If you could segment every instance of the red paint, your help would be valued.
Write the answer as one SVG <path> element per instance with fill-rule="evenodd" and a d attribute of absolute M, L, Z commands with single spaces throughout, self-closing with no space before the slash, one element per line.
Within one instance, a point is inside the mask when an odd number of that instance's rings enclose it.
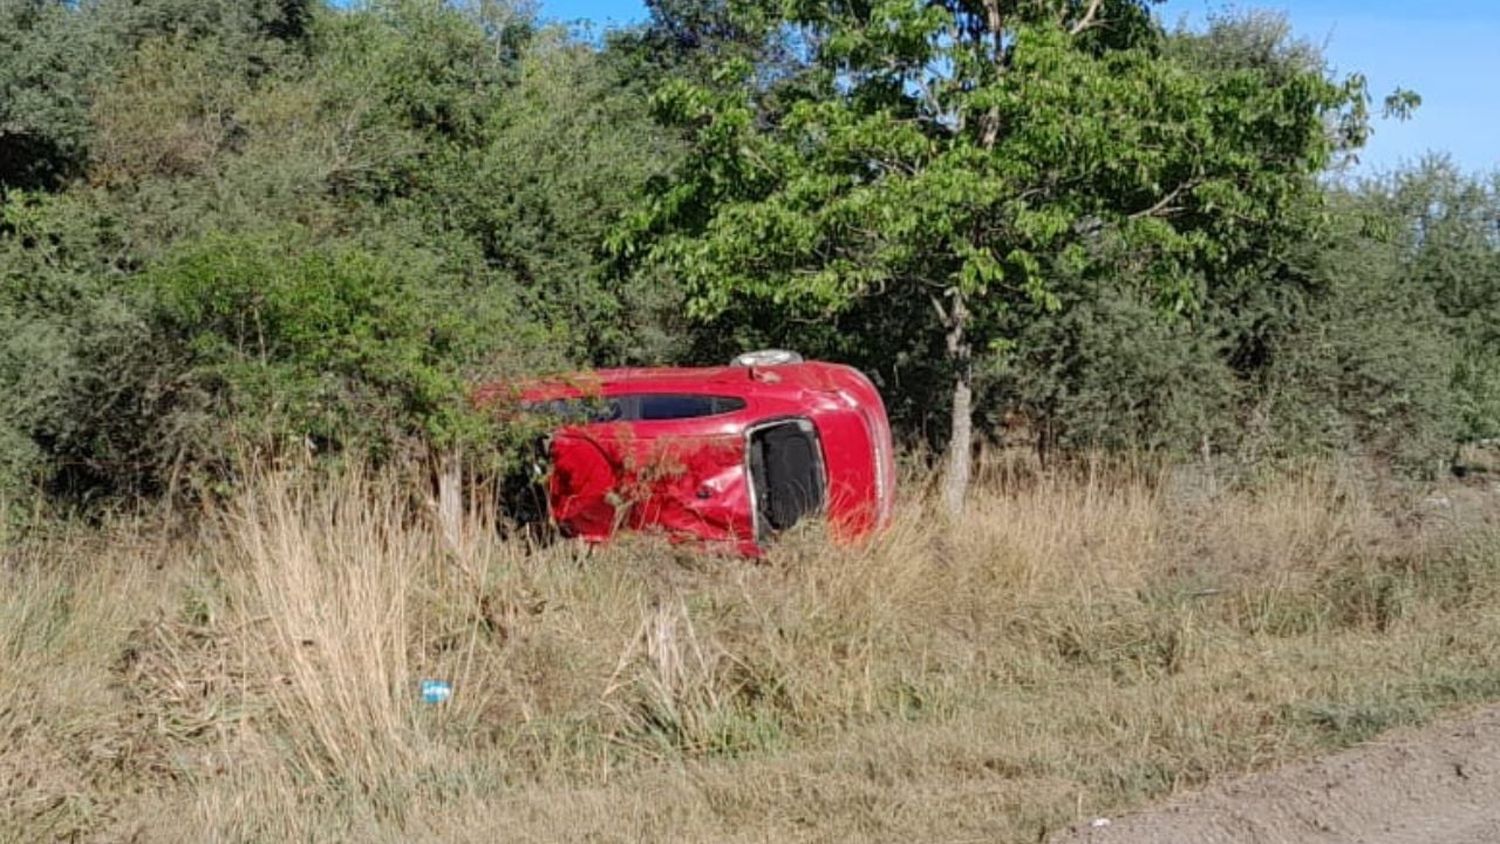
<path fill-rule="evenodd" d="M 888 524 L 892 511 L 895 473 L 891 435 L 882 400 L 874 386 L 855 369 L 838 364 L 807 362 L 772 366 L 691 368 L 611 369 L 513 386 L 491 385 L 476 391 L 475 401 L 483 407 L 512 402 L 527 406 L 558 400 L 642 395 L 717 396 L 743 400 L 744 408 L 693 418 L 564 424 L 554 431 L 550 447 L 552 466 L 547 490 L 552 518 L 564 532 L 595 543 L 606 540 L 621 528 L 662 531 L 676 539 L 699 541 L 754 556 L 763 550 L 756 540 L 747 453 L 750 431 L 759 424 L 798 418 L 809 420 L 817 430 L 827 482 L 826 516 L 836 540 L 853 541 Z"/>

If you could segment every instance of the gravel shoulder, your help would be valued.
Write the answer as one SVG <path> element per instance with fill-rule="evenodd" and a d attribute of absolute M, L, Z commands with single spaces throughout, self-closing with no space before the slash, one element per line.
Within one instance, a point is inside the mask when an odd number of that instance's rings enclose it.
<path fill-rule="evenodd" d="M 1183 796 L 1162 807 L 1112 821 L 1102 826 L 1081 825 L 1052 838 L 1053 844 L 1183 844 L 1429 844 L 1493 844 L 1500 841 L 1500 706 L 1419 730 L 1397 731 L 1375 741 L 1322 759 L 1290 765 Z"/>

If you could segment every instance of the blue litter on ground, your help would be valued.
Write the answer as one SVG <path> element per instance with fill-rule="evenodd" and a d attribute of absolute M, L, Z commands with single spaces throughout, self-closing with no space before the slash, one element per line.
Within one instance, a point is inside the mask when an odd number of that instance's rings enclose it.
<path fill-rule="evenodd" d="M 421 700 L 427 704 L 435 704 L 443 702 L 452 697 L 452 683 L 443 680 L 429 679 L 423 679 L 420 684 Z"/>

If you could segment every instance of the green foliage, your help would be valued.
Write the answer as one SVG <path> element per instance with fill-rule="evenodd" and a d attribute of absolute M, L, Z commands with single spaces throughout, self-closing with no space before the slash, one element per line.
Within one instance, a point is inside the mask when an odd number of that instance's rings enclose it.
<path fill-rule="evenodd" d="M 672 149 L 630 86 L 598 53 L 538 27 L 524 11 L 501 4 L 395 0 L 342 12 L 294 3 L 162 3 L 58 6 L 56 25 L 99 34 L 112 48 L 77 105 L 77 139 L 64 173 L 88 178 L 63 190 L 6 195 L 0 246 L 0 486 L 41 485 L 76 497 L 168 489 L 202 472 L 219 473 L 253 449 L 364 450 L 391 457 L 458 442 L 495 442 L 496 432 L 468 408 L 472 383 L 609 358 L 651 355 L 676 342 L 638 301 L 664 313 L 675 305 L 670 291 L 610 283 L 602 271 L 602 233 Z"/>
<path fill-rule="evenodd" d="M 1018 304 L 1052 302 L 1050 267 L 1083 268 L 1107 251 L 1139 262 L 1167 299 L 1182 306 L 1196 298 L 1189 269 L 1220 262 L 1256 227 L 1292 225 L 1286 214 L 1329 154 L 1323 115 L 1346 104 L 1350 93 L 1309 72 L 1276 86 L 1259 73 L 1196 74 L 1160 55 L 1148 24 L 1110 26 L 1110 38 L 1019 20 L 994 36 L 1014 39 L 1001 56 L 991 55 L 990 38 L 949 38 L 975 23 L 959 8 L 886 3 L 863 15 L 854 12 L 789 21 L 807 29 L 829 84 L 823 99 L 797 103 L 772 126 L 758 125 L 751 79 L 725 95 L 679 82 L 662 93 L 658 104 L 666 119 L 696 127 L 696 149 L 677 182 L 655 199 L 622 245 L 679 268 L 693 286 L 695 306 L 705 315 L 720 312 L 737 296 L 759 297 L 812 312 L 842 310 L 858 299 L 897 286 L 926 286 L 942 297 L 970 297 L 981 327 Z"/>
<path fill-rule="evenodd" d="M 511 88 L 487 111 L 475 144 L 447 147 L 426 163 L 406 213 L 441 219 L 480 247 L 484 261 L 512 276 L 529 311 L 573 340 L 572 355 L 582 360 L 660 360 L 676 341 L 659 327 L 666 311 L 677 306 L 673 292 L 640 278 L 607 285 L 600 271 L 601 245 L 618 216 L 633 205 L 643 183 L 665 171 L 676 155 L 676 147 L 642 112 L 640 94 L 601 71 L 596 54 L 549 31 L 518 59 Z"/>
<path fill-rule="evenodd" d="M 1267 305 L 1290 295 L 1274 291 L 1287 248 L 1315 233 L 1320 216 L 1316 175 L 1366 134 L 1363 79 L 1331 80 L 1319 59 L 1270 18 L 1218 22 L 1203 34 L 1164 34 L 1141 3 L 997 3 L 993 7 L 889 0 L 865 6 L 792 5 L 781 22 L 807 48 L 798 97 L 774 93 L 749 61 L 725 63 L 712 83 L 671 79 L 654 101 L 661 119 L 690 133 L 693 149 L 670 184 L 665 181 L 611 241 L 618 256 L 643 271 L 678 276 L 688 287 L 690 312 L 719 333 L 753 315 L 758 336 L 816 353 L 846 353 L 880 374 L 907 429 L 940 430 L 929 417 L 946 403 L 938 383 L 954 384 L 956 408 L 978 361 L 982 407 L 1033 414 L 1046 443 L 1172 447 L 1214 440 L 1233 426 L 1241 385 L 1231 363 L 1242 330 L 1264 328 L 1240 304 Z M 955 440 L 954 460 L 963 461 L 967 443 Z M 953 437 L 967 429 L 955 410 Z"/>
<path fill-rule="evenodd" d="M 207 38 L 221 44 L 224 54 L 252 73 L 261 73 L 284 59 L 291 44 L 303 37 L 311 12 L 307 0 L 102 0 L 88 4 L 62 0 L 25 0 L 0 4 L 0 193 L 8 187 L 55 188 L 86 169 L 98 133 L 90 118 L 92 98 L 99 88 L 107 86 L 140 43 L 173 36 L 183 45 Z"/>
<path fill-rule="evenodd" d="M 994 358 L 995 371 L 983 373 L 981 382 L 997 385 L 987 392 L 987 410 L 997 418 L 1018 410 L 1032 425 L 1037 447 L 1045 453 L 1090 450 L 1189 452 L 1222 447 L 1233 438 L 1235 410 L 1241 402 L 1241 387 L 1226 362 L 1222 341 L 1207 329 L 1208 319 L 1163 319 L 1154 301 L 1138 293 L 1110 285 L 1097 285 L 1089 293 L 1093 298 L 1069 302 L 1057 315 L 1028 320 L 1019 326 L 1014 353 Z"/>
<path fill-rule="evenodd" d="M 526 339 L 499 302 L 466 303 L 464 290 L 433 283 L 433 261 L 418 253 L 396 260 L 355 248 L 327 246 L 298 254 L 295 232 L 271 236 L 216 237 L 194 245 L 143 275 L 140 281 L 154 298 L 163 335 L 183 345 L 187 364 L 181 376 L 186 389 L 206 396 L 213 414 L 251 442 L 296 437 L 319 445 L 360 443 L 383 450 L 408 440 L 452 440 L 472 425 L 463 377 L 494 356 L 499 345 Z M 224 453 L 225 444 L 214 442 L 205 454 Z"/>
<path fill-rule="evenodd" d="M 1410 277 L 1401 259 L 1403 244 L 1388 238 L 1373 238 L 1359 230 L 1365 219 L 1357 207 L 1345 210 L 1338 220 L 1343 228 L 1306 259 L 1308 276 L 1318 289 L 1274 346 L 1274 364 L 1266 369 L 1252 425 L 1260 425 L 1247 444 L 1254 452 L 1278 455 L 1339 451 L 1359 452 L 1422 475 L 1440 470 L 1451 456 L 1460 421 L 1450 381 L 1457 361 L 1456 349 L 1432 288 Z"/>
<path fill-rule="evenodd" d="M 66 3 L 56 0 L 49 2 L 8 2 L 0 5 L 0 193 L 10 187 L 38 187 L 54 185 L 77 171 L 84 157 L 88 138 L 87 98 L 89 87 L 100 78 L 109 60 L 108 41 L 80 24 L 79 15 L 71 14 Z"/>
<path fill-rule="evenodd" d="M 147 383 L 159 350 L 150 343 L 150 333 L 132 295 L 120 286 L 122 258 L 120 230 L 82 196 L 38 196 L 16 193 L 0 209 L 0 333 L 0 455 L 0 487 L 17 487 L 38 477 L 53 485 L 132 486 L 136 467 L 160 442 L 152 431 L 154 393 L 141 394 L 133 388 Z"/>
<path fill-rule="evenodd" d="M 1313 451 L 1357 452 L 1425 471 L 1457 441 L 1500 436 L 1500 250 L 1494 230 L 1500 184 L 1463 175 L 1441 160 L 1362 185 L 1319 184 L 1319 174 L 1350 161 L 1368 135 L 1372 103 L 1358 74 L 1341 80 L 1280 18 L 1256 12 L 1169 34 L 1138 0 L 999 2 L 995 21 L 977 4 L 888 0 L 862 5 L 716 0 L 652 0 L 649 24 L 592 43 L 539 23 L 528 5 L 497 0 L 385 0 L 348 6 L 298 0 L 33 0 L 0 4 L 0 497 L 43 489 L 73 498 L 170 490 L 201 474 L 227 478 L 238 449 L 364 451 L 394 459 L 436 446 L 498 442 L 502 434 L 469 411 L 465 392 L 473 382 L 591 364 L 721 361 L 750 346 L 786 346 L 860 366 L 877 378 L 901 433 L 940 445 L 956 383 L 972 383 L 981 437 L 1021 415 L 1042 448 L 1210 449 L 1255 458 Z M 1399 90 L 1384 102 L 1386 114 L 1407 118 L 1421 98 Z"/>
<path fill-rule="evenodd" d="M 370 4 L 356 14 L 326 17 L 315 33 L 315 55 L 322 61 L 325 79 L 336 84 L 339 96 L 373 96 L 383 111 L 378 118 L 402 128 L 459 141 L 471 140 L 483 122 L 485 114 L 513 73 L 517 54 L 526 43 L 531 25 L 522 17 L 492 30 L 451 4 L 429 0 L 384 0 Z"/>
<path fill-rule="evenodd" d="M 1484 178 L 1465 176 L 1443 158 L 1433 158 L 1372 188 L 1380 199 L 1373 213 L 1399 226 L 1393 233 L 1401 247 L 1411 281 L 1430 291 L 1447 323 L 1448 342 L 1457 346 L 1453 376 L 1460 412 L 1460 437 L 1466 441 L 1500 436 L 1500 238 L 1495 221 L 1500 218 L 1500 173 Z"/>

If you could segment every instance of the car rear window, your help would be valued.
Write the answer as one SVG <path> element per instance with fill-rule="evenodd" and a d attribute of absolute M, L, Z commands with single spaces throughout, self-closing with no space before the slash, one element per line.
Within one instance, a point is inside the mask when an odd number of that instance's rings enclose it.
<path fill-rule="evenodd" d="M 594 398 L 560 399 L 539 403 L 528 408 L 570 422 L 652 421 L 676 420 L 705 417 L 735 412 L 746 407 L 745 401 L 738 397 L 692 394 L 628 394 L 617 396 Z"/>

